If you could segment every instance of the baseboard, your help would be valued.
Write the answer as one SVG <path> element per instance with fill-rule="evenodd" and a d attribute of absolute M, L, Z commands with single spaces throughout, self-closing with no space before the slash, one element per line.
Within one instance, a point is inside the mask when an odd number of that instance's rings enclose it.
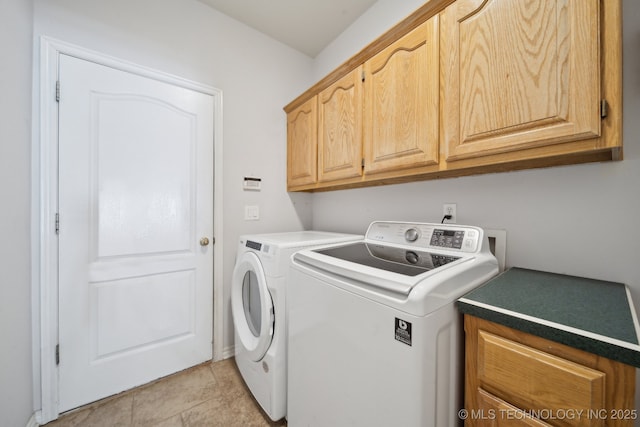
<path fill-rule="evenodd" d="M 39 427 L 40 425 L 36 420 L 36 414 L 34 413 L 30 418 L 27 423 L 25 427 Z"/>
<path fill-rule="evenodd" d="M 227 359 L 235 356 L 235 346 L 229 346 L 225 348 L 224 347 L 222 355 L 222 359 Z"/>

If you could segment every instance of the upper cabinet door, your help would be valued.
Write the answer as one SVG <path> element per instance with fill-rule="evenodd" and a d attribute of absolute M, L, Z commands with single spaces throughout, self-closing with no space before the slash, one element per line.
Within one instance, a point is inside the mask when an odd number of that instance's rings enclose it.
<path fill-rule="evenodd" d="M 438 140 L 439 102 L 439 46 L 438 17 L 434 16 L 374 56 L 364 64 L 365 75 L 364 92 L 365 101 L 364 114 L 364 146 L 365 172 L 366 174 L 438 164 L 439 146 Z"/>
<path fill-rule="evenodd" d="M 441 17 L 443 101 L 443 136 L 447 149 L 447 161 L 490 155 L 596 137 L 600 136 L 600 0 L 459 0 L 445 10 Z"/>
<path fill-rule="evenodd" d="M 316 183 L 317 175 L 317 96 L 314 96 L 303 104 L 287 114 L 287 185 L 289 189 L 302 186 Z"/>
<path fill-rule="evenodd" d="M 359 67 L 343 77 L 319 94 L 318 108 L 319 112 L 318 143 L 318 180 L 321 182 L 362 176 L 362 67 Z"/>

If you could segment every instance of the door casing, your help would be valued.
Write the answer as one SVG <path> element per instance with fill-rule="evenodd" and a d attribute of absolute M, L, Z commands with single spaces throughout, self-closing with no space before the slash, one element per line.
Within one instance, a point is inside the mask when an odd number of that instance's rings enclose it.
<path fill-rule="evenodd" d="M 223 356 L 224 317 L 223 312 L 223 240 L 222 179 L 223 175 L 222 150 L 222 92 L 218 89 L 119 59 L 45 36 L 40 38 L 38 64 L 34 74 L 33 117 L 39 119 L 33 121 L 32 156 L 31 238 L 32 278 L 32 330 L 34 406 L 38 423 L 44 424 L 58 417 L 58 383 L 56 357 L 58 330 L 58 244 L 55 230 L 58 194 L 58 105 L 56 99 L 56 87 L 59 54 L 65 54 L 120 70 L 151 78 L 212 95 L 214 99 L 214 267 L 213 360 L 221 360 Z"/>

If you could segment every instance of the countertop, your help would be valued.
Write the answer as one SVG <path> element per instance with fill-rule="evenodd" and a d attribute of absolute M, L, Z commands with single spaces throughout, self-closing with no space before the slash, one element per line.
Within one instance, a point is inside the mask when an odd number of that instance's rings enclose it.
<path fill-rule="evenodd" d="M 538 336 L 640 368 L 640 347 L 638 322 L 629 292 L 625 284 L 518 268 L 511 268 L 458 300 L 458 307 L 462 313 L 471 315 Z"/>

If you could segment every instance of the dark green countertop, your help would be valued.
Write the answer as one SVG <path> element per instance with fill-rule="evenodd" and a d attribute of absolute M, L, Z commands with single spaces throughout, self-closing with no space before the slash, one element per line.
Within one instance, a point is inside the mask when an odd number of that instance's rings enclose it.
<path fill-rule="evenodd" d="M 624 284 L 517 268 L 511 268 L 458 300 L 460 312 L 481 318 L 634 366 L 640 367 L 640 350 L 637 321 L 630 296 Z"/>

